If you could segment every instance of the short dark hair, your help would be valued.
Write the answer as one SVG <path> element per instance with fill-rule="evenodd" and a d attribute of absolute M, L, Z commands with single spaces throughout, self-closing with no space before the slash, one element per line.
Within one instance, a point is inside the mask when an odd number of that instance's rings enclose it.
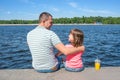
<path fill-rule="evenodd" d="M 81 30 L 77 29 L 72 29 L 70 32 L 71 35 L 72 33 L 74 40 L 73 45 L 74 47 L 78 47 L 83 45 L 84 38 L 84 34 Z"/>
<path fill-rule="evenodd" d="M 52 16 L 50 13 L 46 12 L 42 12 L 39 17 L 39 22 L 43 21 L 48 20 L 49 16 L 53 17 Z"/>

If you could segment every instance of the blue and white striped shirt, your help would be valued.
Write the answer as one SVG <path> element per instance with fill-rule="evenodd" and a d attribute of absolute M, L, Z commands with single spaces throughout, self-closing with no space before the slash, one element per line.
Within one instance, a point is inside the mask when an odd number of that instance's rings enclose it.
<path fill-rule="evenodd" d="M 27 38 L 28 45 L 31 52 L 32 57 L 33 61 L 32 59 L 32 64 L 33 68 L 35 68 L 37 70 L 51 69 L 52 68 L 58 64 L 58 62 L 56 58 L 55 59 L 55 55 L 53 51 L 53 47 L 57 44 L 62 42 L 61 41 L 57 35 L 52 31 L 47 29 L 46 28 L 41 26 L 37 26 L 37 27 L 28 33 Z"/>

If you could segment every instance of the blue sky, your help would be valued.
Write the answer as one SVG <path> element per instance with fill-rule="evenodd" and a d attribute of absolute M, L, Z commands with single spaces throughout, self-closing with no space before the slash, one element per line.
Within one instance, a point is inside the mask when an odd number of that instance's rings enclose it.
<path fill-rule="evenodd" d="M 88 16 L 86 17 L 93 16 L 99 16 L 106 17 L 110 16 L 115 17 L 120 17 L 120 0 L 0 0 L 0 20 L 8 20 L 15 19 L 30 20 L 34 20 L 38 19 L 40 13 L 44 11 L 51 13 L 53 16 L 53 18 L 70 17 L 68 18 L 77 17 Z"/>

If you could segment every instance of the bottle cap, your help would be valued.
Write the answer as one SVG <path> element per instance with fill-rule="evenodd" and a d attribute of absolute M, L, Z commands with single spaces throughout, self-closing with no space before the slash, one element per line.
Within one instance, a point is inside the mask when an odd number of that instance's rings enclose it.
<path fill-rule="evenodd" d="M 101 62 L 100 59 L 97 58 L 95 61 L 95 62 L 99 62 L 100 63 Z"/>

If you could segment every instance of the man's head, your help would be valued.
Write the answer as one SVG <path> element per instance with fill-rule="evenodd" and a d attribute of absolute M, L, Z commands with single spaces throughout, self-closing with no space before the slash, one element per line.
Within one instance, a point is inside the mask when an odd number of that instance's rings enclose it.
<path fill-rule="evenodd" d="M 40 25 L 46 27 L 44 28 L 50 29 L 50 28 L 52 25 L 52 15 L 50 13 L 46 12 L 42 12 L 39 17 L 39 21 Z"/>

